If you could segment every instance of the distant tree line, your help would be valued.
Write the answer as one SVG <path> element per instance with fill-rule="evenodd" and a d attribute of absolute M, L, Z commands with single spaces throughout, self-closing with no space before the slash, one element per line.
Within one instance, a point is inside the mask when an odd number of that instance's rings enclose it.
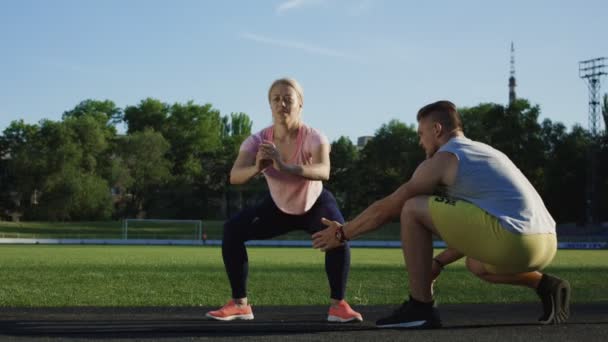
<path fill-rule="evenodd" d="M 43 120 L 37 124 L 25 124 L 23 120 L 13 121 L 0 138 L 0 154 L 2 158 L 1 205 L 6 213 L 19 212 L 26 220 L 100 220 L 129 217 L 178 218 L 219 218 L 228 211 L 226 198 L 233 189 L 227 186 L 228 174 L 241 142 L 251 133 L 252 122 L 245 113 L 234 113 L 224 117 L 209 104 L 199 105 L 192 102 L 169 105 L 158 100 L 149 98 L 134 106 L 129 106 L 122 110 L 111 101 L 86 100 L 64 113 L 60 122 Z M 116 125 L 123 121 L 128 128 L 126 134 L 117 134 Z"/>
<path fill-rule="evenodd" d="M 597 196 L 594 219 L 608 221 L 608 139 L 605 133 L 594 138 L 586 129 L 576 125 L 569 132 L 563 124 L 546 119 L 539 123 L 540 107 L 531 105 L 527 100 L 521 99 L 508 106 L 488 102 L 471 108 L 459 108 L 464 124 L 465 135 L 472 139 L 487 143 L 507 154 L 529 179 L 542 196 L 549 210 L 558 222 L 585 223 L 586 199 L 590 146 L 596 146 L 598 175 L 595 187 Z M 348 138 L 342 137 L 332 143 L 332 166 L 330 179 L 327 185 L 335 193 L 341 207 L 347 217 L 355 215 L 375 200 L 387 195 L 410 177 L 418 164 L 426 157 L 418 144 L 416 128 L 394 120 L 378 129 L 372 139 L 359 151 Z M 608 95 L 604 102 L 604 113 L 608 113 Z"/>
<path fill-rule="evenodd" d="M 262 177 L 242 186 L 229 185 L 228 176 L 241 142 L 251 134 L 252 122 L 244 112 L 223 115 L 209 104 L 199 105 L 192 102 L 169 104 L 148 97 L 136 105 L 120 109 L 111 101 L 86 100 L 64 113 L 61 121 L 43 120 L 36 124 L 28 124 L 21 120 L 13 121 L 0 137 L 0 212 L 3 216 L 16 215 L 26 220 L 42 220 L 61 221 L 118 219 L 128 217 L 186 219 L 223 219 L 262 196 L 267 191 Z M 506 153 L 533 183 L 558 222 L 582 222 L 585 217 L 585 194 L 590 146 L 597 146 L 598 171 L 596 218 L 608 219 L 608 140 L 605 135 L 594 137 L 582 127 L 574 126 L 569 132 L 563 124 L 546 119 L 539 123 L 540 108 L 522 99 L 509 106 L 487 103 L 468 108 L 460 108 L 467 137 L 488 143 Z M 345 217 L 351 217 L 377 199 L 390 193 L 410 177 L 416 167 L 424 158 L 424 153 L 418 145 L 416 127 L 394 120 L 381 126 L 365 146 L 359 147 L 343 136 L 332 143 L 330 180 L 325 185 L 335 193 Z M 122 122 L 127 126 L 126 134 L 118 134 L 116 126 Z"/>

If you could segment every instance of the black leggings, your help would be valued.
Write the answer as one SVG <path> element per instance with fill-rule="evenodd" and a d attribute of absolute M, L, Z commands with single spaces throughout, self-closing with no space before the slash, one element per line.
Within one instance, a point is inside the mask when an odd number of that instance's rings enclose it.
<path fill-rule="evenodd" d="M 325 228 L 321 223 L 321 217 L 344 223 L 343 217 L 332 194 L 328 190 L 324 189 L 319 197 L 309 211 L 301 215 L 290 215 L 283 212 L 278 208 L 270 196 L 264 199 L 262 203 L 254 207 L 245 209 L 234 216 L 225 223 L 222 244 L 222 254 L 225 267 L 231 285 L 233 298 L 246 298 L 246 284 L 248 273 L 248 259 L 245 242 L 249 240 L 269 239 L 294 230 L 304 230 L 312 234 Z M 326 252 L 325 259 L 325 268 L 328 278 L 331 291 L 331 299 L 342 300 L 344 296 L 350 264 L 350 250 L 348 244 Z"/>

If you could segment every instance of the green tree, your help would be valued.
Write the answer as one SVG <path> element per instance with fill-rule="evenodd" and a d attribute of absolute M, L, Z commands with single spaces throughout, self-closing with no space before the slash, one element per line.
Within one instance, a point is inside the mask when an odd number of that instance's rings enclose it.
<path fill-rule="evenodd" d="M 353 183 L 355 176 L 355 169 L 358 156 L 358 152 L 357 148 L 348 137 L 342 136 L 337 140 L 331 143 L 330 159 L 331 163 L 330 178 L 325 184 L 334 194 L 344 216 L 348 217 L 352 214 L 351 211 L 353 191 Z"/>
<path fill-rule="evenodd" d="M 200 163 L 201 155 L 205 153 L 210 153 L 216 150 L 220 147 L 221 139 L 221 120 L 219 111 L 212 108 L 212 104 L 198 105 L 190 101 L 184 105 L 176 103 L 170 109 L 170 115 L 166 122 L 163 131 L 163 135 L 169 142 L 171 147 L 169 155 L 173 163 L 173 173 L 176 177 L 181 178 L 186 182 L 192 182 L 197 178 L 202 176 L 202 171 L 205 166 Z"/>
<path fill-rule="evenodd" d="M 36 203 L 27 203 L 26 218 L 50 220 L 70 220 L 70 207 L 72 203 L 69 197 L 73 194 L 69 189 L 60 189 L 57 185 L 64 179 L 68 181 L 75 181 L 82 153 L 75 140 L 75 136 L 68 126 L 62 123 L 44 119 L 40 124 L 40 128 L 36 135 L 31 141 L 27 149 L 24 149 L 20 155 L 15 155 L 15 161 L 18 165 L 19 178 L 24 179 L 23 183 L 29 183 L 33 188 L 26 189 L 25 193 L 41 192 Z M 35 162 L 37 167 L 30 176 L 25 169 L 31 167 L 26 161 Z"/>
<path fill-rule="evenodd" d="M 104 128 L 96 119 L 93 115 L 83 115 L 78 117 L 68 117 L 64 119 L 63 123 L 73 136 L 72 137 L 78 144 L 80 156 L 80 163 L 79 167 L 82 172 L 89 173 L 98 173 L 107 161 L 104 158 L 104 152 L 109 148 L 108 135 Z"/>
<path fill-rule="evenodd" d="M 241 142 L 245 138 L 251 134 L 252 122 L 248 115 L 244 113 L 241 112 L 237 113 L 231 113 L 230 117 L 226 116 L 222 117 L 222 139 L 226 138 L 240 140 Z"/>
<path fill-rule="evenodd" d="M 148 209 L 146 202 L 151 199 L 158 190 L 171 180 L 171 162 L 165 157 L 171 146 L 162 135 L 149 127 L 141 131 L 130 134 L 121 138 L 117 163 L 126 166 L 127 173 L 122 173 L 122 168 L 116 168 L 116 178 L 120 187 L 120 191 L 128 202 L 125 209 L 125 216 L 145 216 Z"/>
<path fill-rule="evenodd" d="M 156 99 L 151 98 L 147 98 L 141 101 L 137 106 L 127 106 L 124 111 L 123 119 L 128 128 L 127 132 L 130 133 L 141 131 L 147 128 L 150 128 L 161 133 L 165 126 L 169 113 L 170 106 Z"/>
<path fill-rule="evenodd" d="M 69 167 L 56 173 L 49 175 L 45 182 L 41 198 L 40 203 L 37 207 L 33 208 L 33 214 L 35 218 L 40 218 L 53 221 L 57 220 L 61 221 L 98 220 L 104 220 L 109 219 L 112 213 L 112 201 L 108 182 L 95 174 L 87 173 L 82 173 L 76 169 Z"/>
<path fill-rule="evenodd" d="M 409 179 L 417 166 L 425 158 L 424 153 L 418 145 L 418 137 L 416 129 L 412 126 L 407 125 L 396 120 L 392 120 L 380 128 L 360 152 L 360 156 L 356 164 L 354 176 L 352 180 L 353 195 L 352 200 L 354 212 L 358 212 L 366 207 L 372 202 L 391 193 L 399 186 Z"/>
<path fill-rule="evenodd" d="M 204 211 L 209 212 L 222 213 L 222 217 L 228 215 L 233 211 L 241 209 L 245 198 L 251 189 L 259 189 L 258 182 L 252 182 L 244 186 L 232 186 L 229 182 L 229 176 L 233 163 L 237 156 L 241 144 L 247 137 L 251 135 L 252 122 L 246 113 L 231 113 L 230 116 L 223 116 L 221 119 L 222 134 L 221 135 L 221 147 L 215 151 L 211 153 L 204 154 L 202 158 L 202 164 L 206 166 L 205 171 L 206 177 L 202 178 L 201 187 L 206 190 L 202 197 L 207 199 L 203 202 Z M 214 203 L 210 198 L 216 197 L 223 198 L 223 201 Z"/>
<path fill-rule="evenodd" d="M 121 109 L 116 106 L 114 102 L 107 100 L 102 101 L 96 100 L 88 99 L 81 102 L 73 109 L 65 112 L 62 117 L 64 119 L 72 117 L 91 116 L 95 118 L 101 124 L 105 126 L 112 127 L 123 120 Z"/>
<path fill-rule="evenodd" d="M 546 178 L 546 184 L 541 194 L 549 210 L 558 222 L 584 222 L 585 214 L 586 186 L 589 148 L 591 141 L 591 137 L 588 131 L 578 125 L 573 127 L 571 133 L 564 133 L 562 124 L 555 124 L 550 131 L 546 120 L 544 127 L 552 141 L 549 146 L 548 152 L 551 156 L 547 160 L 545 168 Z"/>
<path fill-rule="evenodd" d="M 27 150 L 23 157 L 38 161 L 41 175 L 41 183 L 37 189 L 41 190 L 39 202 L 31 206 L 27 215 L 33 218 L 53 220 L 107 219 L 111 216 L 112 207 L 109 183 L 98 174 L 98 160 L 107 147 L 106 138 L 107 127 L 90 115 L 80 116 L 67 116 L 64 122 L 42 121 L 38 132 L 32 142 L 34 148 Z"/>
<path fill-rule="evenodd" d="M 82 153 L 81 166 L 88 172 L 93 172 L 110 182 L 110 186 L 113 186 L 112 179 L 112 175 L 114 152 L 117 133 L 115 125 L 122 119 L 122 111 L 110 100 L 101 101 L 89 99 L 81 102 L 72 109 L 64 112 L 63 117 L 63 122 L 70 126 L 71 130 L 76 134 L 76 139 L 82 147 Z"/>
<path fill-rule="evenodd" d="M 215 166 L 215 161 L 206 156 L 211 155 L 221 148 L 222 122 L 219 111 L 213 108 L 211 104 L 199 105 L 190 100 L 187 104 L 176 103 L 169 107 L 169 115 L 162 128 L 162 134 L 170 146 L 167 157 L 171 162 L 172 180 L 161 188 L 149 202 L 147 208 L 157 216 L 191 218 L 200 217 L 206 214 L 202 211 L 207 202 L 210 190 L 205 186 L 209 181 L 212 170 Z"/>
<path fill-rule="evenodd" d="M 18 149 L 22 148 L 31 141 L 36 134 L 40 126 L 37 125 L 26 124 L 23 119 L 12 121 L 4 131 L 2 136 L 0 136 L 0 153 L 4 156 L 9 156 L 15 153 Z"/>
<path fill-rule="evenodd" d="M 27 124 L 22 120 L 12 121 L 0 137 L 0 162 L 2 169 L 0 172 L 0 207 L 11 212 L 22 212 L 25 206 L 29 205 L 30 196 L 36 191 L 40 189 L 42 178 L 41 167 L 39 158 L 33 157 L 38 153 L 35 138 L 38 134 L 39 126 Z"/>

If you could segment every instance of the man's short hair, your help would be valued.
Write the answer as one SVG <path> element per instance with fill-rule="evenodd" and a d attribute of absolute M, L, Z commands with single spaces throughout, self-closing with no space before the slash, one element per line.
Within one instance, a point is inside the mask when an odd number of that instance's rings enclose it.
<path fill-rule="evenodd" d="M 462 131 L 463 129 L 462 121 L 455 104 L 450 101 L 442 100 L 427 105 L 418 110 L 417 119 L 419 121 L 424 118 L 429 117 L 434 121 L 438 122 L 449 132 L 456 130 Z"/>

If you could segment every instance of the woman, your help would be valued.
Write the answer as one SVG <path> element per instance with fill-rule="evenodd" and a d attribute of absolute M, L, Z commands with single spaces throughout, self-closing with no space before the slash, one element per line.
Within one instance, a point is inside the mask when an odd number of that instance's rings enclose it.
<path fill-rule="evenodd" d="M 304 230 L 312 234 L 322 229 L 321 218 L 343 222 L 343 217 L 332 194 L 322 187 L 322 181 L 329 179 L 330 167 L 330 146 L 326 137 L 315 129 L 304 124 L 300 118 L 303 104 L 303 90 L 295 79 L 281 78 L 272 83 L 268 93 L 274 124 L 249 137 L 243 142 L 230 174 L 231 184 L 243 184 L 260 173 L 264 174 L 271 194 L 257 206 L 243 210 L 225 223 L 222 246 L 222 255 L 232 290 L 232 300 L 218 310 L 208 312 L 206 316 L 217 320 L 254 319 L 252 309 L 247 300 L 246 289 L 248 262 L 245 241 L 256 239 L 268 239 L 293 230 Z M 350 251 L 347 243 L 325 254 L 325 265 L 331 291 L 331 303 L 328 314 L 328 321 L 337 322 L 362 321 L 362 316 L 353 310 L 344 299 L 346 284 L 350 263 Z"/>

